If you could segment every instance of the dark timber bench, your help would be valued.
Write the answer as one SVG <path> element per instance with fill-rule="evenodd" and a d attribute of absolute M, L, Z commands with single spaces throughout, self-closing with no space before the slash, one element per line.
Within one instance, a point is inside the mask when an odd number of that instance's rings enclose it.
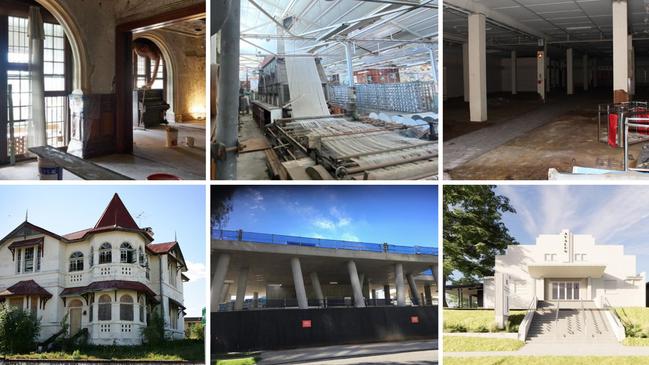
<path fill-rule="evenodd" d="M 85 180 L 134 180 L 131 178 L 121 174 L 75 156 L 59 150 L 51 146 L 29 147 L 29 151 L 44 159 L 49 160 L 64 169 Z"/>

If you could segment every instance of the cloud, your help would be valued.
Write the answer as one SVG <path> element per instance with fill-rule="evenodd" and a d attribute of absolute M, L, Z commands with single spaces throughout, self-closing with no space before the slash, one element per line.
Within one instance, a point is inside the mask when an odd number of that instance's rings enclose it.
<path fill-rule="evenodd" d="M 358 242 L 360 241 L 359 237 L 351 233 L 344 233 L 341 235 L 341 239 L 345 241 L 349 241 Z"/>
<path fill-rule="evenodd" d="M 328 219 L 322 218 L 318 218 L 312 221 L 313 225 L 321 229 L 332 230 L 336 229 L 336 224 L 332 221 Z"/>
<path fill-rule="evenodd" d="M 206 270 L 206 265 L 203 263 L 197 263 L 189 261 L 186 262 L 188 269 L 188 270 L 185 274 L 190 280 L 191 281 L 199 280 L 201 279 L 205 279 L 207 275 Z"/>

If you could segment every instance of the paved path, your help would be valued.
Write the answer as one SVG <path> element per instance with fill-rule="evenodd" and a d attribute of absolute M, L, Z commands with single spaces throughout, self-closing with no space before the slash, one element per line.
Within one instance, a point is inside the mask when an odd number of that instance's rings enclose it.
<path fill-rule="evenodd" d="M 529 343 L 517 351 L 500 351 L 478 352 L 444 352 L 444 357 L 475 357 L 498 356 L 649 356 L 649 347 L 627 346 L 618 343 L 596 344 L 578 344 L 574 343 L 566 344 L 542 343 L 537 344 Z"/>
<path fill-rule="evenodd" d="M 314 365 L 318 364 L 329 365 L 407 365 L 434 365 L 438 363 L 438 352 L 436 349 L 431 351 L 419 351 L 404 353 L 381 355 L 376 356 L 358 357 L 344 359 L 330 360 L 319 360 L 314 362 L 300 363 L 303 365 Z"/>
<path fill-rule="evenodd" d="M 463 135 L 443 143 L 443 157 L 444 171 L 450 171 L 468 162 L 473 159 L 486 153 L 534 129 L 550 122 L 569 111 L 577 109 L 589 100 L 587 95 L 576 95 L 571 97 L 553 98 L 548 104 L 501 123 Z"/>
<path fill-rule="evenodd" d="M 417 352 L 422 352 L 423 356 L 429 353 L 435 352 L 435 360 L 430 360 L 432 364 L 436 360 L 438 344 L 438 340 L 428 340 L 424 341 L 411 341 L 365 344 L 332 346 L 303 348 L 299 349 L 275 351 L 269 351 L 261 353 L 261 360 L 257 363 L 261 365 L 288 364 L 305 364 L 310 363 L 327 364 L 331 363 L 324 361 L 350 361 L 349 359 L 354 358 L 356 362 L 351 363 L 358 364 L 359 359 L 366 358 L 375 358 L 383 356 L 396 354 L 403 355 L 402 357 L 397 356 L 391 360 L 381 360 L 381 363 L 386 362 L 386 364 L 427 364 L 424 362 L 416 362 L 419 358 L 413 360 L 414 362 L 408 362 L 407 358 L 412 357 L 418 357 Z M 370 359 L 369 362 L 361 362 L 361 364 L 370 364 L 375 360 Z M 390 362 L 403 358 L 405 362 Z M 351 362 L 341 362 L 340 364 L 347 364 Z M 333 362 L 330 364 L 339 364 L 338 362 Z"/>

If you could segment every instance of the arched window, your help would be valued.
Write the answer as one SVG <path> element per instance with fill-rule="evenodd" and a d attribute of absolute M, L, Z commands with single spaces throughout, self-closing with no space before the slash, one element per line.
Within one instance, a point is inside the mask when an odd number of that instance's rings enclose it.
<path fill-rule="evenodd" d="M 90 249 L 89 260 L 89 267 L 93 267 L 94 265 L 94 248 L 92 245 Z"/>
<path fill-rule="evenodd" d="M 71 272 L 76 271 L 81 271 L 84 269 L 83 264 L 83 254 L 78 251 L 71 254 L 70 259 L 69 271 Z"/>
<path fill-rule="evenodd" d="M 141 297 L 139 300 L 139 321 L 141 322 L 145 322 L 145 304 L 144 297 Z"/>
<path fill-rule="evenodd" d="M 108 243 L 106 242 L 101 245 L 99 249 L 99 264 L 110 263 L 112 262 L 112 246 Z"/>
<path fill-rule="evenodd" d="M 129 295 L 122 295 L 120 298 L 120 320 L 125 321 L 133 321 L 134 314 L 133 307 L 133 298 Z"/>
<path fill-rule="evenodd" d="M 123 263 L 134 263 L 135 261 L 135 251 L 129 242 L 125 242 L 121 244 L 120 249 L 120 262 Z"/>
<path fill-rule="evenodd" d="M 98 320 L 103 321 L 110 321 L 111 319 L 111 299 L 109 295 L 105 294 L 101 295 L 98 301 Z"/>

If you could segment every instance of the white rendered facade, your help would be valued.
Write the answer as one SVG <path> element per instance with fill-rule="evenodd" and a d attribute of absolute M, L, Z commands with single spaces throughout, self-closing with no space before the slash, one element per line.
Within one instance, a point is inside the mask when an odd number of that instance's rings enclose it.
<path fill-rule="evenodd" d="M 89 342 L 93 344 L 105 344 L 133 345 L 142 343 L 141 329 L 145 327 L 150 313 L 155 310 L 163 309 L 166 331 L 171 338 L 180 339 L 184 337 L 183 302 L 183 280 L 186 267 L 177 241 L 154 245 L 151 230 L 138 228 L 116 194 L 95 228 L 61 236 L 43 229 L 26 221 L 0 241 L 0 299 L 8 301 L 12 305 L 31 311 L 41 320 L 41 331 L 39 341 L 43 341 L 61 330 L 60 323 L 67 313 L 69 326 L 68 335 L 73 335 L 87 328 Z M 113 220 L 111 227 L 106 225 L 107 220 Z"/>
<path fill-rule="evenodd" d="M 560 234 L 538 236 L 535 245 L 509 245 L 504 255 L 496 255 L 495 266 L 496 277 L 502 274 L 505 279 L 504 285 L 497 285 L 493 277 L 484 278 L 484 308 L 495 308 L 495 298 L 502 297 L 503 292 L 508 291 L 507 301 L 509 309 L 526 309 L 534 299 L 555 302 L 593 301 L 598 308 L 607 305 L 618 307 L 645 307 L 645 273 L 636 273 L 636 257 L 632 255 L 625 255 L 623 245 L 603 245 L 595 244 L 595 238 L 589 235 L 576 235 L 564 229 Z"/>

